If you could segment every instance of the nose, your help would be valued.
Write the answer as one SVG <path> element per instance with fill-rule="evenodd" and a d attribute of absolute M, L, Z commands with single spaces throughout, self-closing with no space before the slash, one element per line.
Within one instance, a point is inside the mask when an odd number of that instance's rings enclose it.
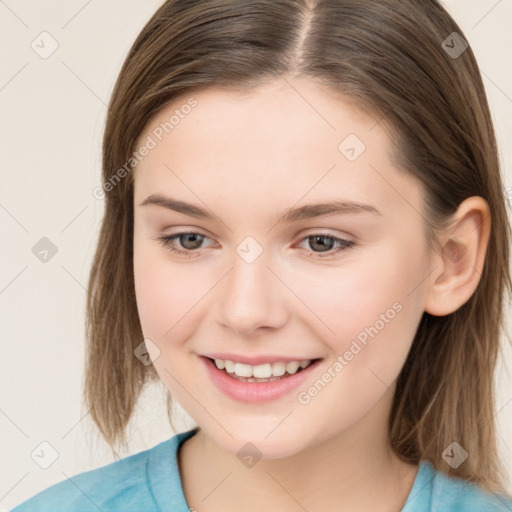
<path fill-rule="evenodd" d="M 248 336 L 259 330 L 277 329 L 285 324 L 288 318 L 289 311 L 288 306 L 290 299 L 291 293 L 277 276 L 277 272 L 269 267 L 268 262 L 264 253 L 250 264 L 236 253 L 233 258 L 233 266 L 224 279 L 217 296 L 217 321 L 240 336 Z"/>

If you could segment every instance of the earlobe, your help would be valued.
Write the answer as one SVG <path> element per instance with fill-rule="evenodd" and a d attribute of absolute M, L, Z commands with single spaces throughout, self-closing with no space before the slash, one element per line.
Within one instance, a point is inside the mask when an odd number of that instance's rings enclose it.
<path fill-rule="evenodd" d="M 440 237 L 441 250 L 436 255 L 436 262 L 437 266 L 431 276 L 425 298 L 425 311 L 434 316 L 445 316 L 457 310 L 470 299 L 477 287 L 482 274 L 490 234 L 491 224 L 490 210 L 487 202 L 481 196 L 473 196 L 462 202 L 453 216 L 453 221 L 449 230 Z"/>

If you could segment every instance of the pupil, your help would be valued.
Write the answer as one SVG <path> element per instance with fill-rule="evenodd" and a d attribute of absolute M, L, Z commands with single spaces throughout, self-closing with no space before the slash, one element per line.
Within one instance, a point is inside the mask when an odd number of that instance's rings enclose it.
<path fill-rule="evenodd" d="M 181 236 L 181 240 L 180 241 L 183 246 L 187 249 L 193 249 L 198 247 L 194 246 L 194 241 L 197 242 L 198 237 L 200 243 L 201 241 L 201 237 L 203 236 L 195 233 L 189 233 L 191 234 L 186 234 Z M 187 246 L 187 242 L 192 242 L 192 247 Z"/>
<path fill-rule="evenodd" d="M 320 249 L 324 248 L 324 251 L 329 251 L 332 247 L 327 248 L 327 246 L 328 246 L 332 245 L 332 241 L 331 244 L 327 244 L 318 241 L 328 239 L 332 240 L 332 238 L 331 237 L 323 236 L 311 236 L 310 239 L 310 244 L 312 238 L 313 240 L 312 246 L 317 243 L 319 243 L 319 247 Z"/>

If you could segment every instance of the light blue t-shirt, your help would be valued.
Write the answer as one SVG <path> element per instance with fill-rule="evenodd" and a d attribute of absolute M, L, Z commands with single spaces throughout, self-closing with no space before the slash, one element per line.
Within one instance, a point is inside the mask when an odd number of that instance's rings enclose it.
<path fill-rule="evenodd" d="M 11 512 L 54 512 L 59 511 L 76 512 L 188 512 L 194 508 L 188 506 L 183 491 L 177 461 L 177 450 L 182 443 L 198 431 L 198 427 L 176 435 L 152 448 L 116 461 L 102 467 L 81 473 L 47 488 L 14 508 Z M 443 473 L 434 470 L 430 463 L 424 461 L 419 464 L 419 469 L 412 488 L 402 512 L 512 512 L 512 501 L 504 498 L 484 493 L 473 484 L 447 476 Z"/>

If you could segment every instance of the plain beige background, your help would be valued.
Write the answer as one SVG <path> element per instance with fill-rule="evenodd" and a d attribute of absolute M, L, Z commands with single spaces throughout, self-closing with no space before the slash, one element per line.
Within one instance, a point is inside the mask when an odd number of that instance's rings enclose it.
<path fill-rule="evenodd" d="M 0 216 L 1 236 L 0 299 L 2 357 L 0 361 L 0 510 L 7 510 L 45 488 L 76 474 L 114 461 L 103 440 L 91 436 L 94 426 L 81 400 L 84 350 L 84 309 L 87 279 L 103 209 L 103 202 L 93 197 L 92 191 L 100 182 L 100 150 L 106 107 L 116 76 L 135 37 L 161 2 L 153 0 L 83 0 L 44 2 L 24 0 L 0 0 L 0 32 L 2 55 L 0 72 L 1 160 Z M 464 31 L 481 67 L 495 122 L 506 181 L 504 192 L 512 203 L 512 71 L 509 64 L 512 47 L 512 0 L 445 0 L 445 5 Z M 173 434 L 167 422 L 161 388 L 154 387 L 145 393 L 129 430 L 130 450 L 122 456 L 152 447 Z M 512 381 L 509 372 L 500 371 L 497 382 L 499 390 L 497 416 L 502 454 L 511 480 L 509 488 L 512 493 Z M 38 259 L 32 250 L 46 236 L 57 252 L 44 263 Z M 181 431 L 194 425 L 190 418 L 179 408 L 177 425 Z M 512 351 L 508 346 L 504 355 L 510 362 Z"/>

